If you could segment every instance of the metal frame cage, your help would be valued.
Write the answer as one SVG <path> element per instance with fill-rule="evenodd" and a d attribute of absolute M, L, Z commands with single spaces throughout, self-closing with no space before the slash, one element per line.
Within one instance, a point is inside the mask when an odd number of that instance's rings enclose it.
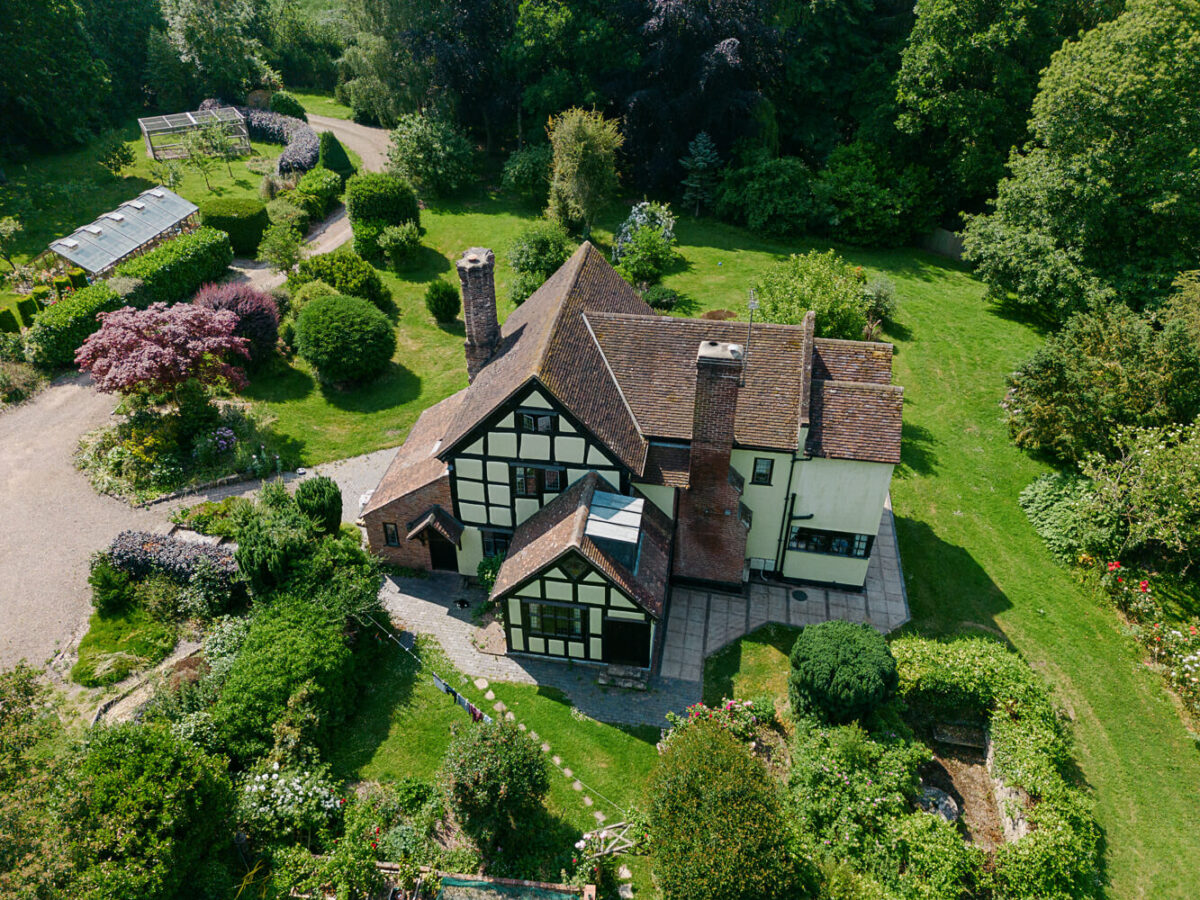
<path fill-rule="evenodd" d="M 148 155 L 154 160 L 183 158 L 186 154 L 183 144 L 183 136 L 191 131 L 215 124 L 222 125 L 227 133 L 234 139 L 240 153 L 247 154 L 251 152 L 250 138 L 244 117 L 237 109 L 230 107 L 213 108 L 138 119 L 139 126 L 145 142 Z"/>

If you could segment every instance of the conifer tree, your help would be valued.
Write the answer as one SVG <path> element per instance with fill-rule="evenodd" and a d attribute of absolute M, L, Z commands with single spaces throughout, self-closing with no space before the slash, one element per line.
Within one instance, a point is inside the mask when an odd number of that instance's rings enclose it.
<path fill-rule="evenodd" d="M 721 160 L 714 142 L 707 132 L 702 131 L 688 144 L 689 155 L 680 160 L 680 165 L 689 173 L 682 183 L 685 189 L 683 196 L 684 203 L 695 203 L 695 215 L 699 215 L 701 205 L 710 204 L 715 197 Z"/>

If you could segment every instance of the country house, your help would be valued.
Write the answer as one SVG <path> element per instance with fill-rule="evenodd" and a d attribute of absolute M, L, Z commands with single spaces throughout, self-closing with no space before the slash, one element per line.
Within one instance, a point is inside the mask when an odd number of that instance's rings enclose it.
<path fill-rule="evenodd" d="M 649 668 L 655 657 L 672 582 L 697 583 L 739 592 L 748 580 L 761 578 L 862 588 L 900 448 L 902 388 L 891 384 L 891 344 L 815 338 L 811 312 L 799 326 L 686 319 L 655 314 L 590 243 L 586 243 L 499 327 L 496 309 L 492 250 L 470 248 L 457 263 L 462 286 L 469 387 L 423 412 L 365 507 L 363 521 L 372 550 L 386 561 L 413 568 L 456 571 L 472 577 L 484 557 L 503 557 L 492 595 L 504 606 L 509 651 Z"/>

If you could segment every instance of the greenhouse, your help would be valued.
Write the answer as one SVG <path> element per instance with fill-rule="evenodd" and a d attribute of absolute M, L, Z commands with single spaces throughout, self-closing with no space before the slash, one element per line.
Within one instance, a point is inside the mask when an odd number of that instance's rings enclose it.
<path fill-rule="evenodd" d="M 70 263 L 83 269 L 91 276 L 105 273 L 124 260 L 150 250 L 163 241 L 182 233 L 195 224 L 199 207 L 162 186 L 146 191 L 67 236 L 50 243 L 50 250 Z"/>
<path fill-rule="evenodd" d="M 185 136 L 189 132 L 212 125 L 222 125 L 225 131 L 233 140 L 240 154 L 248 154 L 251 150 L 250 138 L 244 116 L 236 109 L 231 106 L 138 119 L 139 125 L 144 138 L 148 155 L 155 160 L 182 158 L 187 155 L 184 143 Z"/>

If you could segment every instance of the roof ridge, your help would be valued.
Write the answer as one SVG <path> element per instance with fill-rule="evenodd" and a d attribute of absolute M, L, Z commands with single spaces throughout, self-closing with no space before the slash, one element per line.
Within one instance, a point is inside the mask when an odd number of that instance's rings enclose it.
<path fill-rule="evenodd" d="M 585 535 L 587 521 L 590 514 L 590 507 L 596 488 L 596 484 L 600 477 L 594 469 L 588 471 L 581 480 L 583 484 L 580 492 L 579 503 L 574 513 L 575 521 L 572 531 L 571 542 L 577 546 L 582 545 Z"/>
<path fill-rule="evenodd" d="M 544 372 L 553 338 L 560 326 L 566 306 L 575 289 L 588 258 L 596 251 L 590 240 L 584 240 L 564 266 L 576 265 L 569 281 L 561 295 L 562 301 L 557 306 L 552 320 L 542 334 L 537 354 L 537 365 L 535 373 L 540 381 L 544 381 Z"/>
<path fill-rule="evenodd" d="M 884 384 L 876 382 L 865 382 L 840 379 L 813 379 L 813 384 L 821 384 L 827 386 L 842 388 L 866 389 L 880 392 L 903 393 L 903 386 L 894 384 Z"/>
<path fill-rule="evenodd" d="M 594 331 L 588 317 L 589 313 L 583 311 L 580 315 L 584 322 L 586 328 L 604 363 L 606 369 L 630 417 L 639 436 L 648 443 L 649 439 L 645 433 L 620 384 L 620 380 L 616 375 Z M 643 456 L 643 470 L 645 461 Z"/>
<path fill-rule="evenodd" d="M 848 345 L 862 345 L 878 347 L 886 347 L 894 351 L 894 344 L 890 342 L 880 341 L 875 341 L 822 337 L 815 337 L 814 340 L 821 343 L 841 346 Z"/>

